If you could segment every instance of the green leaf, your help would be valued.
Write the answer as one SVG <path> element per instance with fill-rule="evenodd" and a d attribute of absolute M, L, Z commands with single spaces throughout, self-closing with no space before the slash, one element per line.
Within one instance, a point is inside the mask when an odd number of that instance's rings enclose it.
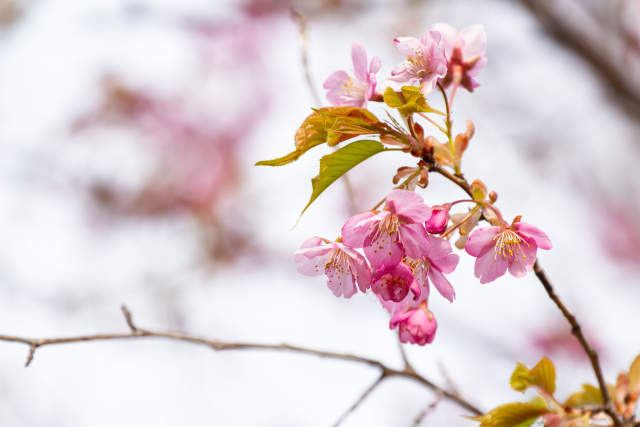
<path fill-rule="evenodd" d="M 536 381 L 536 385 L 545 390 L 551 395 L 553 395 L 555 391 L 556 387 L 555 383 L 556 381 L 556 375 L 555 368 L 553 364 L 549 359 L 545 357 L 530 371 L 534 377 Z"/>
<path fill-rule="evenodd" d="M 300 217 L 317 198 L 320 194 L 339 178 L 355 166 L 374 155 L 383 151 L 387 151 L 379 141 L 371 140 L 356 141 L 328 155 L 325 155 L 320 161 L 320 166 L 319 175 L 312 179 L 312 194 L 308 203 L 301 213 Z"/>
<path fill-rule="evenodd" d="M 276 159 L 270 160 L 260 161 L 255 164 L 255 166 L 263 165 L 266 166 L 282 166 L 297 160 L 304 153 L 299 151 L 295 151 L 287 155 Z"/>
<path fill-rule="evenodd" d="M 424 96 L 420 91 L 420 87 L 410 86 L 403 86 L 400 93 L 394 91 L 392 88 L 388 87 L 383 94 L 383 98 L 386 105 L 397 110 L 405 116 L 414 113 L 434 113 L 442 115 L 446 115 L 444 113 L 432 108 L 428 105 Z"/>
<path fill-rule="evenodd" d="M 518 362 L 516 367 L 513 372 L 510 381 L 510 385 L 512 389 L 519 392 L 523 392 L 530 387 L 533 380 L 533 378 L 530 373 L 530 370 L 522 362 Z"/>
<path fill-rule="evenodd" d="M 257 162 L 256 165 L 281 166 L 297 160 L 305 153 L 312 148 L 325 143 L 330 146 L 334 146 L 344 141 L 363 135 L 387 135 L 397 140 L 406 140 L 406 136 L 385 123 L 379 121 L 375 115 L 366 109 L 354 107 L 327 107 L 319 109 L 313 109 L 313 113 L 307 117 L 294 136 L 296 151 L 279 158 Z"/>
<path fill-rule="evenodd" d="M 597 406 L 602 404 L 603 400 L 601 392 L 599 388 L 588 384 L 583 384 L 583 390 L 573 393 L 566 401 L 564 405 L 576 408 L 591 406 Z"/>
<path fill-rule="evenodd" d="M 518 363 L 511 377 L 510 382 L 511 387 L 516 391 L 523 392 L 532 387 L 536 387 L 552 396 L 555 391 L 555 383 L 556 377 L 555 368 L 552 362 L 545 357 L 532 369 L 530 371 L 523 363 Z"/>
<path fill-rule="evenodd" d="M 527 427 L 534 423 L 540 416 L 552 412 L 549 408 L 546 400 L 539 396 L 529 402 L 521 403 L 520 402 L 504 404 L 495 408 L 486 414 L 469 419 L 481 422 L 480 427 Z"/>

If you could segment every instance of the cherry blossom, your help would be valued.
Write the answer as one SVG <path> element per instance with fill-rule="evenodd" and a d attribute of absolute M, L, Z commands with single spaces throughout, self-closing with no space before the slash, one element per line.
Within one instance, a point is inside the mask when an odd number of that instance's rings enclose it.
<path fill-rule="evenodd" d="M 367 55 L 364 47 L 361 44 L 353 42 L 352 45 L 352 58 L 355 76 L 351 77 L 346 71 L 342 70 L 336 71 L 327 78 L 323 86 L 328 92 L 326 96 L 328 101 L 335 106 L 351 106 L 355 107 L 366 108 L 368 101 L 375 95 L 376 81 L 375 75 L 381 67 L 381 60 L 377 57 L 373 57 L 367 69 Z"/>
<path fill-rule="evenodd" d="M 446 76 L 448 63 L 445 54 L 444 46 L 441 42 L 441 36 L 439 32 L 435 31 L 426 31 L 421 40 L 410 37 L 399 37 L 394 40 L 397 48 L 407 59 L 395 67 L 392 72 L 392 77 L 386 82 L 406 83 L 410 85 L 417 83 L 423 85 L 421 91 L 425 95 L 431 92 L 438 79 Z"/>
<path fill-rule="evenodd" d="M 300 273 L 311 276 L 326 274 L 328 287 L 336 297 L 343 296 L 348 299 L 357 292 L 356 283 L 361 291 L 364 292 L 371 287 L 371 273 L 365 259 L 361 254 L 339 242 L 333 242 L 317 237 L 313 237 L 306 240 L 295 254 L 294 259 L 298 264 L 297 268 Z"/>
<path fill-rule="evenodd" d="M 447 240 L 433 236 L 428 236 L 430 249 L 428 254 L 418 259 L 407 258 L 406 262 L 411 268 L 414 276 L 420 288 L 419 300 L 426 300 L 429 295 L 429 278 L 441 295 L 452 303 L 455 298 L 455 292 L 453 287 L 444 275 L 453 272 L 457 266 L 459 259 L 458 255 L 452 253 L 451 245 Z"/>
<path fill-rule="evenodd" d="M 394 190 L 386 198 L 385 211 L 369 211 L 355 216 L 349 219 L 342 228 L 342 232 L 344 244 L 353 248 L 363 248 L 366 256 L 374 269 L 386 267 L 392 267 L 399 264 L 405 254 L 413 258 L 419 258 L 428 253 L 429 247 L 426 230 L 422 224 L 430 218 L 431 210 L 420 195 L 406 190 Z"/>
<path fill-rule="evenodd" d="M 480 228 L 471 233 L 465 247 L 466 252 L 477 258 L 475 264 L 475 276 L 480 279 L 480 284 L 488 283 L 505 274 L 508 268 L 511 275 L 518 278 L 524 276 L 533 269 L 538 248 L 547 250 L 551 249 L 552 245 L 547 235 L 535 226 L 520 221 L 519 215 L 510 226 L 503 225 Z"/>
<path fill-rule="evenodd" d="M 455 87 L 461 85 L 471 92 L 480 85 L 474 79 L 478 76 L 488 61 L 485 55 L 487 44 L 486 34 L 482 25 L 473 25 L 465 28 L 458 33 L 454 28 L 447 24 L 443 23 L 438 23 L 434 25 L 433 30 L 440 33 L 449 66 L 448 70 L 445 76 L 441 78 L 441 82 L 445 88 L 453 83 Z"/>
<path fill-rule="evenodd" d="M 376 270 L 373 275 L 371 288 L 373 292 L 379 295 L 383 300 L 390 301 L 399 302 L 405 299 L 411 289 L 415 301 L 420 297 L 420 287 L 413 274 L 411 267 L 403 262 L 394 266 L 381 268 Z"/>
<path fill-rule="evenodd" d="M 402 343 L 406 343 L 422 345 L 433 342 L 437 327 L 437 323 L 433 314 L 427 306 L 427 301 L 423 299 L 417 307 L 408 307 L 402 310 L 396 310 L 391 319 L 389 325 L 390 329 L 399 328 L 399 337 Z"/>

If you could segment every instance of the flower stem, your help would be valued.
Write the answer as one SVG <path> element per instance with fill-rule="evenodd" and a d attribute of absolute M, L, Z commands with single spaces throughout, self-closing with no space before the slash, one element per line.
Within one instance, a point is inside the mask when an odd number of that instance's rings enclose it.
<path fill-rule="evenodd" d="M 432 119 L 425 114 L 423 113 L 416 113 L 428 121 L 433 125 L 439 129 L 440 131 L 446 135 L 448 135 L 448 134 L 447 130 L 438 124 Z"/>

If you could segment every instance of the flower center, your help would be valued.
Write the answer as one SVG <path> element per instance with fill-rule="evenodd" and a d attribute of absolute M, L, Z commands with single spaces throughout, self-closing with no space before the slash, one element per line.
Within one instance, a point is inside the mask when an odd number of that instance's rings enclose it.
<path fill-rule="evenodd" d="M 341 92 L 338 96 L 345 101 L 357 101 L 359 102 L 364 100 L 367 91 L 369 87 L 369 84 L 353 77 L 349 77 L 349 80 L 344 81 L 343 86 Z"/>
<path fill-rule="evenodd" d="M 515 258 L 515 262 L 518 262 L 518 257 L 526 258 L 521 246 L 522 238 L 512 230 L 505 230 L 493 239 L 496 243 L 494 261 L 497 261 L 497 256 L 501 255 L 505 258 L 510 257 Z M 525 241 L 523 242 L 529 247 L 531 246 Z"/>

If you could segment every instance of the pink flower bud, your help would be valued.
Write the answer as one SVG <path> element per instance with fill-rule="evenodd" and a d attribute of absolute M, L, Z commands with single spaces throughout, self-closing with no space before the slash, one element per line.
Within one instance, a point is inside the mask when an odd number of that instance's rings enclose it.
<path fill-rule="evenodd" d="M 434 340 L 437 327 L 437 323 L 433 314 L 428 308 L 426 301 L 422 301 L 419 307 L 415 308 L 411 308 L 397 313 L 393 315 L 390 321 L 390 329 L 399 328 L 399 335 L 401 342 L 422 345 L 430 343 Z"/>
<path fill-rule="evenodd" d="M 425 223 L 425 227 L 427 231 L 431 234 L 439 234 L 443 233 L 446 229 L 449 221 L 449 213 L 450 205 L 446 204 L 442 206 L 432 206 L 432 216 Z"/>

